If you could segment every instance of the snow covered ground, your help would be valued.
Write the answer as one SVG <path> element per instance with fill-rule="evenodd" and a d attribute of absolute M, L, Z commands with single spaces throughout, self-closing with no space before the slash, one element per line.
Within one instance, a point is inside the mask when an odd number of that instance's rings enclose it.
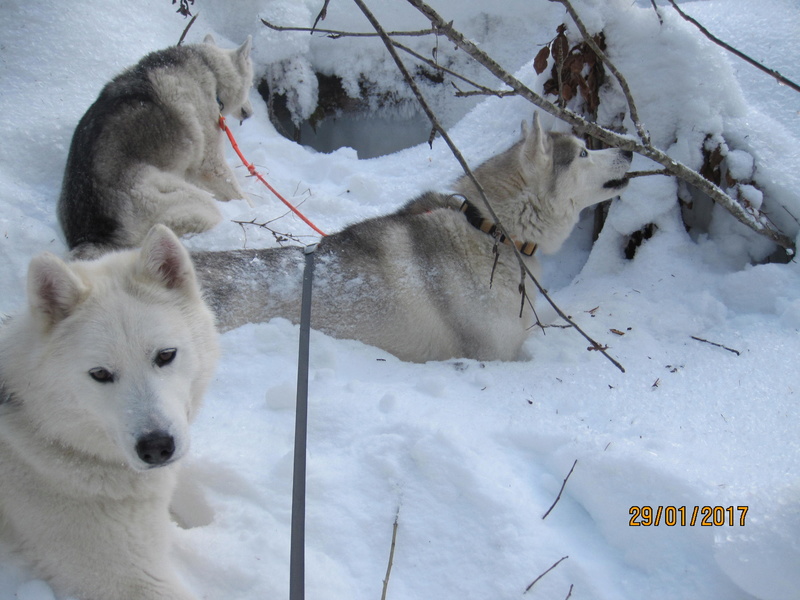
<path fill-rule="evenodd" d="M 675 199 L 675 181 L 654 177 L 636 179 L 613 205 L 605 229 L 593 247 L 587 218 L 558 254 L 543 258 L 545 279 L 559 305 L 608 348 L 627 370 L 621 373 L 571 330 L 533 331 L 520 362 L 406 364 L 370 346 L 312 333 L 307 518 L 307 598 L 312 599 L 379 599 L 387 565 L 395 517 L 399 525 L 387 598 L 513 598 L 562 557 L 567 557 L 523 595 L 536 599 L 599 599 L 797 600 L 800 596 L 800 383 L 796 367 L 800 346 L 800 270 L 795 263 L 750 265 L 772 250 L 717 208 L 707 231 L 686 233 Z M 22 309 L 27 262 L 40 250 L 65 251 L 54 210 L 72 130 L 105 81 L 149 51 L 175 44 L 186 23 L 167 0 L 54 2 L 5 1 L 0 6 L 0 313 Z M 202 599 L 287 598 L 297 326 L 278 320 L 240 328 L 222 336 L 223 359 L 194 432 L 184 500 L 194 511 L 194 527 L 174 530 L 181 574 Z M 590 30 L 605 29 L 610 55 L 628 79 L 654 143 L 695 168 L 705 136 L 724 137 L 739 169 L 754 157 L 756 184 L 773 219 L 795 236 L 800 212 L 800 97 L 710 44 L 662 2 L 663 26 L 647 0 L 575 0 Z M 348 148 L 321 155 L 277 135 L 255 91 L 256 116 L 233 130 L 249 159 L 325 231 L 393 209 L 416 194 L 456 178 L 459 168 L 441 141 L 364 161 Z M 228 47 L 254 34 L 259 74 L 270 61 L 289 59 L 356 79 L 360 71 L 381 72 L 385 83 L 403 93 L 378 41 L 335 40 L 268 31 L 257 17 L 310 26 L 321 5 L 320 0 L 197 0 L 189 43 L 211 32 Z M 541 85 L 530 64 L 564 18 L 562 7 L 545 0 L 477 1 L 441 0 L 431 3 L 530 85 Z M 800 78 L 800 12 L 794 0 L 706 0 L 681 4 L 712 31 L 796 81 Z M 461 106 L 446 97 L 437 99 L 454 138 L 473 165 L 511 144 L 532 107 L 521 99 L 488 99 Z M 228 222 L 187 242 L 192 249 L 275 245 L 268 232 L 230 222 L 273 219 L 285 213 L 283 206 L 239 167 L 240 180 L 256 206 L 237 201 L 222 206 Z M 51 590 L 3 547 L 0 551 L 0 599 L 51 600 Z M 395 28 L 423 28 L 427 23 L 400 0 L 371 0 L 378 17 Z M 333 0 L 325 27 L 369 30 L 352 3 Z M 630 262 L 621 256 L 626 236 L 651 221 L 659 228 Z M 630 526 L 637 507 L 686 507 L 684 527 L 678 510 L 662 512 L 660 526 Z M 722 526 L 689 525 L 694 508 L 725 507 Z M 273 223 L 274 229 L 305 236 L 309 230 L 289 215 Z M 542 519 L 576 459 L 562 497 L 546 520 Z M 602 105 L 610 112 L 620 97 L 610 89 Z M 722 344 L 738 353 L 695 340 L 692 336 Z M 554 318 L 540 302 L 542 319 Z M 650 166 L 637 157 L 634 170 Z"/>

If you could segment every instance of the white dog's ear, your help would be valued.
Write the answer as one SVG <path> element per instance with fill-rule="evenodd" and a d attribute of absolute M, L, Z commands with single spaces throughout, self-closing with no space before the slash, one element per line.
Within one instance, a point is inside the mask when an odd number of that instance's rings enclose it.
<path fill-rule="evenodd" d="M 71 314 L 74 310 L 88 295 L 89 288 L 69 267 L 64 261 L 49 252 L 45 252 L 33 258 L 29 266 L 28 275 L 28 298 L 31 311 L 39 314 L 47 328 L 51 327 Z"/>
<path fill-rule="evenodd" d="M 216 45 L 215 39 L 214 39 L 213 35 L 209 33 L 204 38 L 203 43 L 212 45 Z"/>
<path fill-rule="evenodd" d="M 523 137 L 524 141 L 522 150 L 524 154 L 523 158 L 529 161 L 536 160 L 548 160 L 551 148 L 552 141 L 549 135 L 543 128 L 537 110 L 534 114 L 533 123 L 533 127 L 528 127 L 526 122 L 523 122 Z"/>
<path fill-rule="evenodd" d="M 247 60 L 250 54 L 252 43 L 252 36 L 248 35 L 245 41 L 237 50 L 237 55 L 242 61 Z"/>
<path fill-rule="evenodd" d="M 196 280 L 193 265 L 187 251 L 172 231 L 162 224 L 157 224 L 151 228 L 143 242 L 140 253 L 139 264 L 142 274 L 170 289 L 196 289 Z"/>

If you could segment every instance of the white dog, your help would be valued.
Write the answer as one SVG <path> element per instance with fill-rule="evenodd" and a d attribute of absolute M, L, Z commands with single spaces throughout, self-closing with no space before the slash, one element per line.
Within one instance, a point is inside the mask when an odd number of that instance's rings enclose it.
<path fill-rule="evenodd" d="M 108 83 L 77 125 L 71 144 L 58 205 L 58 217 L 68 245 L 75 257 L 94 257 L 108 250 L 138 246 L 153 224 L 162 222 L 179 235 L 208 230 L 219 222 L 221 215 L 213 199 L 225 201 L 245 197 L 224 157 L 222 132 L 219 126 L 219 113 L 243 120 L 254 112 L 248 98 L 253 76 L 250 57 L 251 39 L 235 50 L 220 49 L 208 35 L 204 44 L 171 47 L 152 53 Z"/>
<path fill-rule="evenodd" d="M 218 355 L 217 336 L 212 316 L 201 297 L 189 256 L 174 234 L 163 226 L 155 226 L 146 238 L 140 251 L 115 252 L 95 261 L 65 263 L 47 252 L 31 260 L 28 278 L 29 309 L 0 326 L 0 520 L 4 525 L 3 532 L 60 595 L 72 595 L 82 600 L 189 600 L 193 598 L 173 576 L 168 560 L 170 522 L 168 508 L 176 482 L 178 461 L 189 448 L 189 425 L 198 410 Z"/>

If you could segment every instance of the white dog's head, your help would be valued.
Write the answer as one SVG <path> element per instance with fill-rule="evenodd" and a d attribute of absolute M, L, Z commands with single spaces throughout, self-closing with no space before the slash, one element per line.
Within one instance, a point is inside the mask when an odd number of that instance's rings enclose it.
<path fill-rule="evenodd" d="M 562 204 L 568 203 L 571 209 L 577 211 L 618 195 L 629 181 L 623 177 L 631 165 L 632 153 L 614 148 L 599 150 L 588 150 L 584 141 L 574 135 L 544 131 L 536 111 L 532 129 L 526 120 L 522 122 L 521 164 L 528 166 L 531 179 L 547 187 L 539 192 L 539 198 L 551 198 Z"/>
<path fill-rule="evenodd" d="M 230 115 L 241 122 L 253 115 L 253 108 L 249 98 L 249 93 L 252 86 L 253 76 L 253 69 L 250 55 L 252 43 L 252 37 L 248 36 L 244 43 L 238 48 L 231 50 L 222 49 L 217 46 L 212 35 L 208 34 L 203 41 L 205 45 L 223 58 L 222 64 L 218 65 L 219 70 L 215 73 L 217 80 L 217 99 L 220 104 L 220 112 L 226 116 Z"/>
<path fill-rule="evenodd" d="M 27 412 L 28 421 L 37 424 L 42 435 L 65 447 L 110 462 L 122 462 L 139 471 L 165 465 L 180 458 L 189 447 L 189 424 L 197 411 L 218 355 L 217 336 L 211 313 L 202 301 L 191 260 L 173 232 L 158 224 L 148 234 L 141 249 L 111 254 L 97 260 L 66 263 L 48 252 L 38 256 L 30 263 L 28 281 L 29 310 L 26 329 L 15 328 L 18 364 L 6 370 L 7 374 L 23 372 L 28 381 L 19 409 Z"/>

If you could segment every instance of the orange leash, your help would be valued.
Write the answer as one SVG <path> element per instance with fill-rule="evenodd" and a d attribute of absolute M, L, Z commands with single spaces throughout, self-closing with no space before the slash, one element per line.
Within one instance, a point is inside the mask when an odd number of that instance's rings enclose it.
<path fill-rule="evenodd" d="M 224 116 L 220 115 L 219 120 L 219 126 L 226 134 L 230 141 L 233 148 L 251 175 L 257 178 L 280 200 L 293 212 L 310 227 L 322 236 L 327 235 L 318 228 L 295 207 L 267 182 L 264 178 L 255 168 L 253 164 L 248 162 L 242 153 L 231 131 L 227 125 Z"/>

